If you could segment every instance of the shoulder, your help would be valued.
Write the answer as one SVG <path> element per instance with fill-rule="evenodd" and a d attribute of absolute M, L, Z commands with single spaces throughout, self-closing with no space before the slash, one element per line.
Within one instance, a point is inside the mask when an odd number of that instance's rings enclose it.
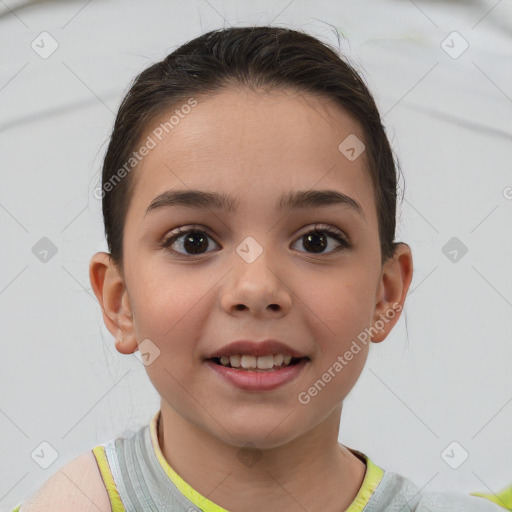
<path fill-rule="evenodd" d="M 62 512 L 70 510 L 77 512 L 111 512 L 111 506 L 108 494 L 94 455 L 92 451 L 86 452 L 72 460 L 51 476 L 37 492 L 31 496 L 29 500 L 22 504 L 19 512 Z"/>
<path fill-rule="evenodd" d="M 470 493 L 446 491 L 423 491 L 412 481 L 402 475 L 389 471 L 385 471 L 383 479 L 371 499 L 372 506 L 384 506 L 389 507 L 393 510 L 408 510 L 416 512 L 439 512 L 443 511 L 458 512 L 504 512 L 510 509 L 505 502 L 494 500 L 488 496 L 476 493 Z"/>
<path fill-rule="evenodd" d="M 458 493 L 448 491 L 444 492 L 431 492 L 422 494 L 419 504 L 418 512 L 430 510 L 435 511 L 453 510 L 455 512 L 504 512 L 511 509 L 505 504 L 482 495 L 470 493 Z"/>

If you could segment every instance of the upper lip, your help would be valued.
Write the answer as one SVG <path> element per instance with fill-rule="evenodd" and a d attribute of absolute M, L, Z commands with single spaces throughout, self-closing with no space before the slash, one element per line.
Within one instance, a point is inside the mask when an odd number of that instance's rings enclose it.
<path fill-rule="evenodd" d="M 280 354 L 285 355 L 289 355 L 295 358 L 307 357 L 304 354 L 279 341 L 271 339 L 257 342 L 249 340 L 238 340 L 228 344 L 204 357 L 208 359 L 224 356 L 228 356 L 241 354 L 257 356 L 274 355 Z"/>

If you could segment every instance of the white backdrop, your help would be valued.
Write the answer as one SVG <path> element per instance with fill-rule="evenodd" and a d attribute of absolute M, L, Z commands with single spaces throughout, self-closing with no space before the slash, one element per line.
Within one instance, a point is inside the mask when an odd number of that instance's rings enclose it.
<path fill-rule="evenodd" d="M 342 34 L 341 49 L 364 76 L 376 98 L 405 176 L 405 195 L 399 220 L 398 239 L 411 244 L 416 269 L 403 317 L 383 344 L 372 345 L 366 368 L 344 405 L 339 442 L 362 451 L 381 467 L 401 473 L 425 489 L 496 492 L 512 481 L 512 239 L 510 235 L 512 203 L 512 4 L 510 0 L 456 2 L 399 0 L 274 1 L 114 1 L 20 2 L 0 1 L 1 47 L 0 99 L 2 106 L 0 215 L 2 242 L 0 288 L 1 327 L 0 468 L 0 509 L 6 510 L 23 501 L 71 459 L 102 442 L 135 431 L 150 420 L 160 401 L 137 357 L 117 353 L 89 283 L 88 266 L 93 253 L 105 249 L 100 201 L 92 194 L 100 179 L 101 161 L 117 107 L 132 77 L 192 37 L 223 26 L 271 24 L 303 29 L 325 41 L 338 45 L 333 26 Z M 37 256 L 42 248 L 50 248 L 46 261 Z"/>

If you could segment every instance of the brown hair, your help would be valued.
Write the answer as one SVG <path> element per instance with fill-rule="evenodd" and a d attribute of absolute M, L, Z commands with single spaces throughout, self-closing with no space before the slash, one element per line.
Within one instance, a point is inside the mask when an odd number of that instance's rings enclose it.
<path fill-rule="evenodd" d="M 150 66 L 136 77 L 120 106 L 105 155 L 102 172 L 102 203 L 105 232 L 111 259 L 123 270 L 123 234 L 125 220 L 134 184 L 133 173 L 123 173 L 123 178 L 119 180 L 119 170 L 129 161 L 138 142 L 151 120 L 173 106 L 194 96 L 207 95 L 218 91 L 231 84 L 253 87 L 279 88 L 285 87 L 326 97 L 345 109 L 362 126 L 366 156 L 377 208 L 382 263 L 393 254 L 396 219 L 397 181 L 398 160 L 396 163 L 375 102 L 363 80 L 351 65 L 339 56 L 334 48 L 303 32 L 279 27 L 262 26 L 258 27 L 237 27 L 210 31 L 182 45 L 161 61 Z"/>

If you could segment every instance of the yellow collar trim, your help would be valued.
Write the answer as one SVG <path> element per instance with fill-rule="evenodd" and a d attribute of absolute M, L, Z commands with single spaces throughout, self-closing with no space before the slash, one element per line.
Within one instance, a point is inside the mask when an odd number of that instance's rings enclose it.
<path fill-rule="evenodd" d="M 161 411 L 159 410 L 154 416 L 150 423 L 150 433 L 153 449 L 158 461 L 165 472 L 170 479 L 182 494 L 195 505 L 205 512 L 230 512 L 200 494 L 175 472 L 164 457 L 158 442 L 157 426 Z M 385 471 L 375 464 L 363 453 L 347 447 L 352 453 L 365 462 L 367 469 L 361 486 L 358 493 L 346 512 L 361 512 L 367 504 L 371 496 L 381 481 Z"/>
<path fill-rule="evenodd" d="M 161 451 L 158 440 L 157 427 L 161 411 L 159 410 L 154 416 L 150 424 L 150 434 L 154 452 L 162 468 L 173 483 L 184 496 L 201 510 L 205 512 L 229 512 L 203 496 L 180 477 L 172 468 L 164 457 Z"/>

